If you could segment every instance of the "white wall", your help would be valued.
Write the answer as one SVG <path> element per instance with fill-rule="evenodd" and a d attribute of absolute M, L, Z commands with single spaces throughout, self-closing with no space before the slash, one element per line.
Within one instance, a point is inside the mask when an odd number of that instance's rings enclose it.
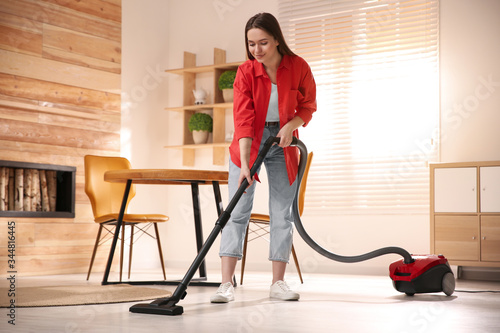
<path fill-rule="evenodd" d="M 163 147 L 165 140 L 165 129 L 169 127 L 167 114 L 163 111 L 168 84 L 164 70 L 168 66 L 169 50 L 168 38 L 169 34 L 168 18 L 169 14 L 169 2 L 161 0 L 138 1 L 134 0 L 122 0 L 122 113 L 121 152 L 122 156 L 127 157 L 135 168 L 161 167 L 166 164 L 167 156 Z M 137 187 L 138 194 L 131 204 L 129 212 L 165 213 L 169 212 L 162 203 L 168 200 L 168 192 L 165 187 L 157 186 L 142 186 Z M 136 250 L 134 267 L 155 267 L 160 265 L 155 244 L 144 236 Z M 153 253 L 152 260 L 140 260 L 149 252 Z"/>
<path fill-rule="evenodd" d="M 248 18 L 260 11 L 267 11 L 277 15 L 277 1 L 206 0 L 151 0 L 143 1 L 123 0 L 123 92 L 130 94 L 136 92 L 136 105 L 125 106 L 122 127 L 124 132 L 123 153 L 131 158 L 134 167 L 158 167 L 183 168 L 181 151 L 162 147 L 182 143 L 179 130 L 180 113 L 164 111 L 165 106 L 178 106 L 182 104 L 182 80 L 174 75 L 156 76 L 157 86 L 148 76 L 158 66 L 165 69 L 182 67 L 183 51 L 196 53 L 198 66 L 213 63 L 213 47 L 226 49 L 228 62 L 245 60 L 244 26 Z M 500 132 L 496 129 L 500 121 L 500 46 L 497 39 L 500 34 L 500 24 L 495 16 L 500 12 L 500 2 L 496 0 L 441 0 L 440 33 L 442 133 L 441 161 L 500 160 Z M 308 232 L 325 247 L 341 254 L 352 255 L 389 245 L 401 246 L 414 253 L 429 253 L 429 215 L 338 216 L 319 218 L 307 215 L 307 207 L 303 219 Z M 153 187 L 141 188 L 130 210 L 148 210 L 168 214 L 172 220 L 161 227 L 166 267 L 186 269 L 196 255 L 190 193 L 189 187 Z M 303 272 L 319 272 L 373 274 L 387 274 L 389 263 L 400 258 L 392 255 L 357 264 L 335 263 L 316 254 L 296 235 L 295 244 Z M 269 271 L 270 265 L 267 259 L 267 243 L 261 239 L 249 244 L 250 256 L 247 262 L 247 269 Z M 217 219 L 211 186 L 201 188 L 204 232 L 207 237 Z M 157 267 L 158 263 L 153 242 L 148 242 L 144 251 L 144 242 L 137 249 L 135 258 L 151 258 L 136 261 L 135 267 Z M 196 168 L 227 170 L 227 166 L 213 166 L 211 149 L 196 151 Z M 207 269 L 219 271 L 218 239 L 207 257 Z M 266 212 L 267 192 L 264 185 L 259 188 L 254 211 Z M 211 77 L 203 75 L 196 83 L 203 88 L 212 89 Z M 462 113 L 449 113 L 457 103 L 464 105 Z M 289 279 L 296 279 L 294 264 L 290 264 Z M 223 189 L 224 204 L 228 203 L 227 190 Z M 481 77 L 492 82 L 486 86 L 482 85 Z M 137 98 L 144 89 L 148 94 L 143 98 Z M 126 133 L 131 133 L 129 142 Z"/>
<path fill-rule="evenodd" d="M 497 127 L 500 122 L 500 45 L 499 41 L 500 29 L 500 0 L 481 0 L 477 1 L 463 0 L 441 0 L 440 30 L 441 99 L 441 130 L 443 134 L 441 146 L 441 161 L 446 162 L 467 161 L 500 160 L 500 132 Z"/>

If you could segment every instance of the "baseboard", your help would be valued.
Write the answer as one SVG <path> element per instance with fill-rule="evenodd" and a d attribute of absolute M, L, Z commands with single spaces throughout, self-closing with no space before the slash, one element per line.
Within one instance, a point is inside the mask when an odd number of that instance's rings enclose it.
<path fill-rule="evenodd" d="M 495 281 L 500 281 L 500 268 L 480 267 L 475 267 L 459 266 L 458 269 L 457 279 L 470 280 Z"/>

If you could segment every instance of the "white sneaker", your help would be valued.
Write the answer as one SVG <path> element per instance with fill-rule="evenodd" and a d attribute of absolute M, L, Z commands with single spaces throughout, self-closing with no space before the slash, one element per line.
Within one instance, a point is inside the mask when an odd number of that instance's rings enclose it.
<path fill-rule="evenodd" d="M 215 295 L 213 295 L 210 299 L 211 303 L 226 303 L 234 300 L 234 288 L 232 283 L 230 282 L 226 282 L 228 283 L 221 284 L 218 289 Z"/>
<path fill-rule="evenodd" d="M 272 298 L 276 298 L 282 300 L 299 300 L 300 296 L 297 292 L 292 291 L 286 283 L 286 282 L 280 280 L 280 281 L 275 282 L 271 287 L 270 292 L 270 297 Z"/>

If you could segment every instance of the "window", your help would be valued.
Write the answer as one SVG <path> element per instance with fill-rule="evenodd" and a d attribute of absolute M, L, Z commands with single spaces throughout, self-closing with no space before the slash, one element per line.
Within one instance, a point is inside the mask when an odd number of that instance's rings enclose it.
<path fill-rule="evenodd" d="M 301 138 L 315 155 L 309 176 L 306 204 L 309 214 L 363 214 L 428 213 L 429 197 L 428 162 L 437 160 L 439 131 L 438 23 L 438 1 L 426 0 L 385 1 L 280 0 L 279 17 L 285 38 L 294 52 L 303 57 L 311 66 L 317 85 L 318 110 L 307 128 L 301 131 Z"/>

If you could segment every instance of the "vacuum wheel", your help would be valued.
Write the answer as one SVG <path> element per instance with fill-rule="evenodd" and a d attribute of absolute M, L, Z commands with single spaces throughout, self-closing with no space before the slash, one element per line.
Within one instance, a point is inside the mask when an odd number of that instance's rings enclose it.
<path fill-rule="evenodd" d="M 455 289 L 455 279 L 453 273 L 449 272 L 448 272 L 443 276 L 442 283 L 442 289 L 444 293 L 448 296 L 450 296 L 454 293 Z"/>

